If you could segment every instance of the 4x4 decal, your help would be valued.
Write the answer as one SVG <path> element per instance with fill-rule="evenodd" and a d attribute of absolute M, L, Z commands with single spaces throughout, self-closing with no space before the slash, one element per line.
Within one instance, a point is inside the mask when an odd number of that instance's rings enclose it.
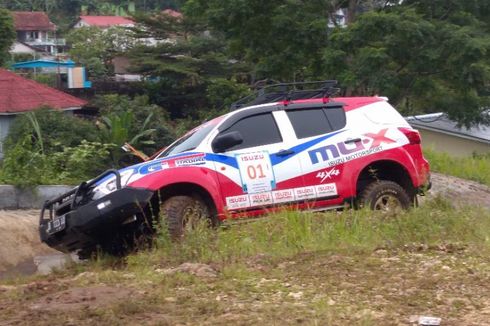
<path fill-rule="evenodd" d="M 321 179 L 320 183 L 322 183 L 326 180 L 340 175 L 340 170 L 334 167 L 333 169 L 321 171 L 317 173 L 316 177 Z"/>

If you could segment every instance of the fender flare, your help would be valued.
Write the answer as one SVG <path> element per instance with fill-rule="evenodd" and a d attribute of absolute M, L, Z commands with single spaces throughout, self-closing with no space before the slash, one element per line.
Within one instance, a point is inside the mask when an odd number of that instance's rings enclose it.
<path fill-rule="evenodd" d="M 223 202 L 222 204 L 220 189 L 216 174 L 216 171 L 202 167 L 194 167 L 181 167 L 161 170 L 143 177 L 127 185 L 136 188 L 142 188 L 154 191 L 157 191 L 166 187 L 179 184 L 194 184 L 204 189 L 212 199 L 217 210 L 218 214 L 223 211 Z"/>
<path fill-rule="evenodd" d="M 412 159 L 409 154 L 404 151 L 402 146 L 402 148 L 393 149 L 389 151 L 384 151 L 378 154 L 371 155 L 369 160 L 366 162 L 364 159 L 362 167 L 356 170 L 355 174 L 352 175 L 350 187 L 353 191 L 357 193 L 357 183 L 360 176 L 362 172 L 365 168 L 374 163 L 382 161 L 395 163 L 400 166 L 406 171 L 410 178 L 411 183 L 415 187 L 418 179 L 418 175 L 410 172 L 410 171 L 414 171 L 417 173 L 415 165 Z M 352 194 L 355 196 L 356 194 Z"/>

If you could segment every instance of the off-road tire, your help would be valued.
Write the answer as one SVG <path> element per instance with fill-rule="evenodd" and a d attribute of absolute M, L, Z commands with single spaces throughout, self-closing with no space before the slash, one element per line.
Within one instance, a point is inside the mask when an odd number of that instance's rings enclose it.
<path fill-rule="evenodd" d="M 205 218 L 211 228 L 216 225 L 216 217 L 211 216 L 209 208 L 201 199 L 195 198 L 188 196 L 175 196 L 169 198 L 161 204 L 160 211 L 167 225 L 169 234 L 172 239 L 175 240 L 181 239 L 184 235 L 186 229 L 193 228 L 196 224 L 202 222 Z"/>
<path fill-rule="evenodd" d="M 371 183 L 361 192 L 359 199 L 360 207 L 367 207 L 373 210 L 378 210 L 391 211 L 399 209 L 407 210 L 413 205 L 409 195 L 407 193 L 400 185 L 392 181 L 380 180 Z"/>

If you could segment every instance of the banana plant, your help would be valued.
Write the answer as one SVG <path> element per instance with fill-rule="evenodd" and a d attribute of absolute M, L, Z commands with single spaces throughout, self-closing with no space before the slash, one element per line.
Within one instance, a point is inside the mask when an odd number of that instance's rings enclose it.
<path fill-rule="evenodd" d="M 149 114 L 141 126 L 135 131 L 136 125 L 133 111 L 123 111 L 125 112 L 113 113 L 107 116 L 103 116 L 98 124 L 102 142 L 109 144 L 114 144 L 115 148 L 111 153 L 114 163 L 118 163 L 125 154 L 125 153 L 119 149 L 126 143 L 127 143 L 135 147 L 154 144 L 154 142 L 150 137 L 155 133 L 156 129 L 149 129 L 147 128 L 153 116 L 153 113 Z"/>

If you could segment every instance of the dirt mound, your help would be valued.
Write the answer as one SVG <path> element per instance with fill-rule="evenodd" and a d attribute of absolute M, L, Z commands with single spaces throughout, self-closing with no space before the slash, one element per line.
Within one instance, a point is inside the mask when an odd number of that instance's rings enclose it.
<path fill-rule="evenodd" d="M 0 210 L 0 274 L 3 272 L 28 260 L 32 260 L 34 256 L 43 254 L 56 253 L 56 251 L 41 243 L 39 239 L 38 228 L 39 214 L 39 210 L 20 210 L 10 211 Z"/>
<path fill-rule="evenodd" d="M 429 193 L 429 197 L 440 195 L 444 198 L 448 199 L 450 202 L 459 207 L 468 205 L 473 206 L 485 207 L 490 209 L 490 187 L 471 181 L 437 173 L 432 173 L 431 177 L 433 186 Z"/>

